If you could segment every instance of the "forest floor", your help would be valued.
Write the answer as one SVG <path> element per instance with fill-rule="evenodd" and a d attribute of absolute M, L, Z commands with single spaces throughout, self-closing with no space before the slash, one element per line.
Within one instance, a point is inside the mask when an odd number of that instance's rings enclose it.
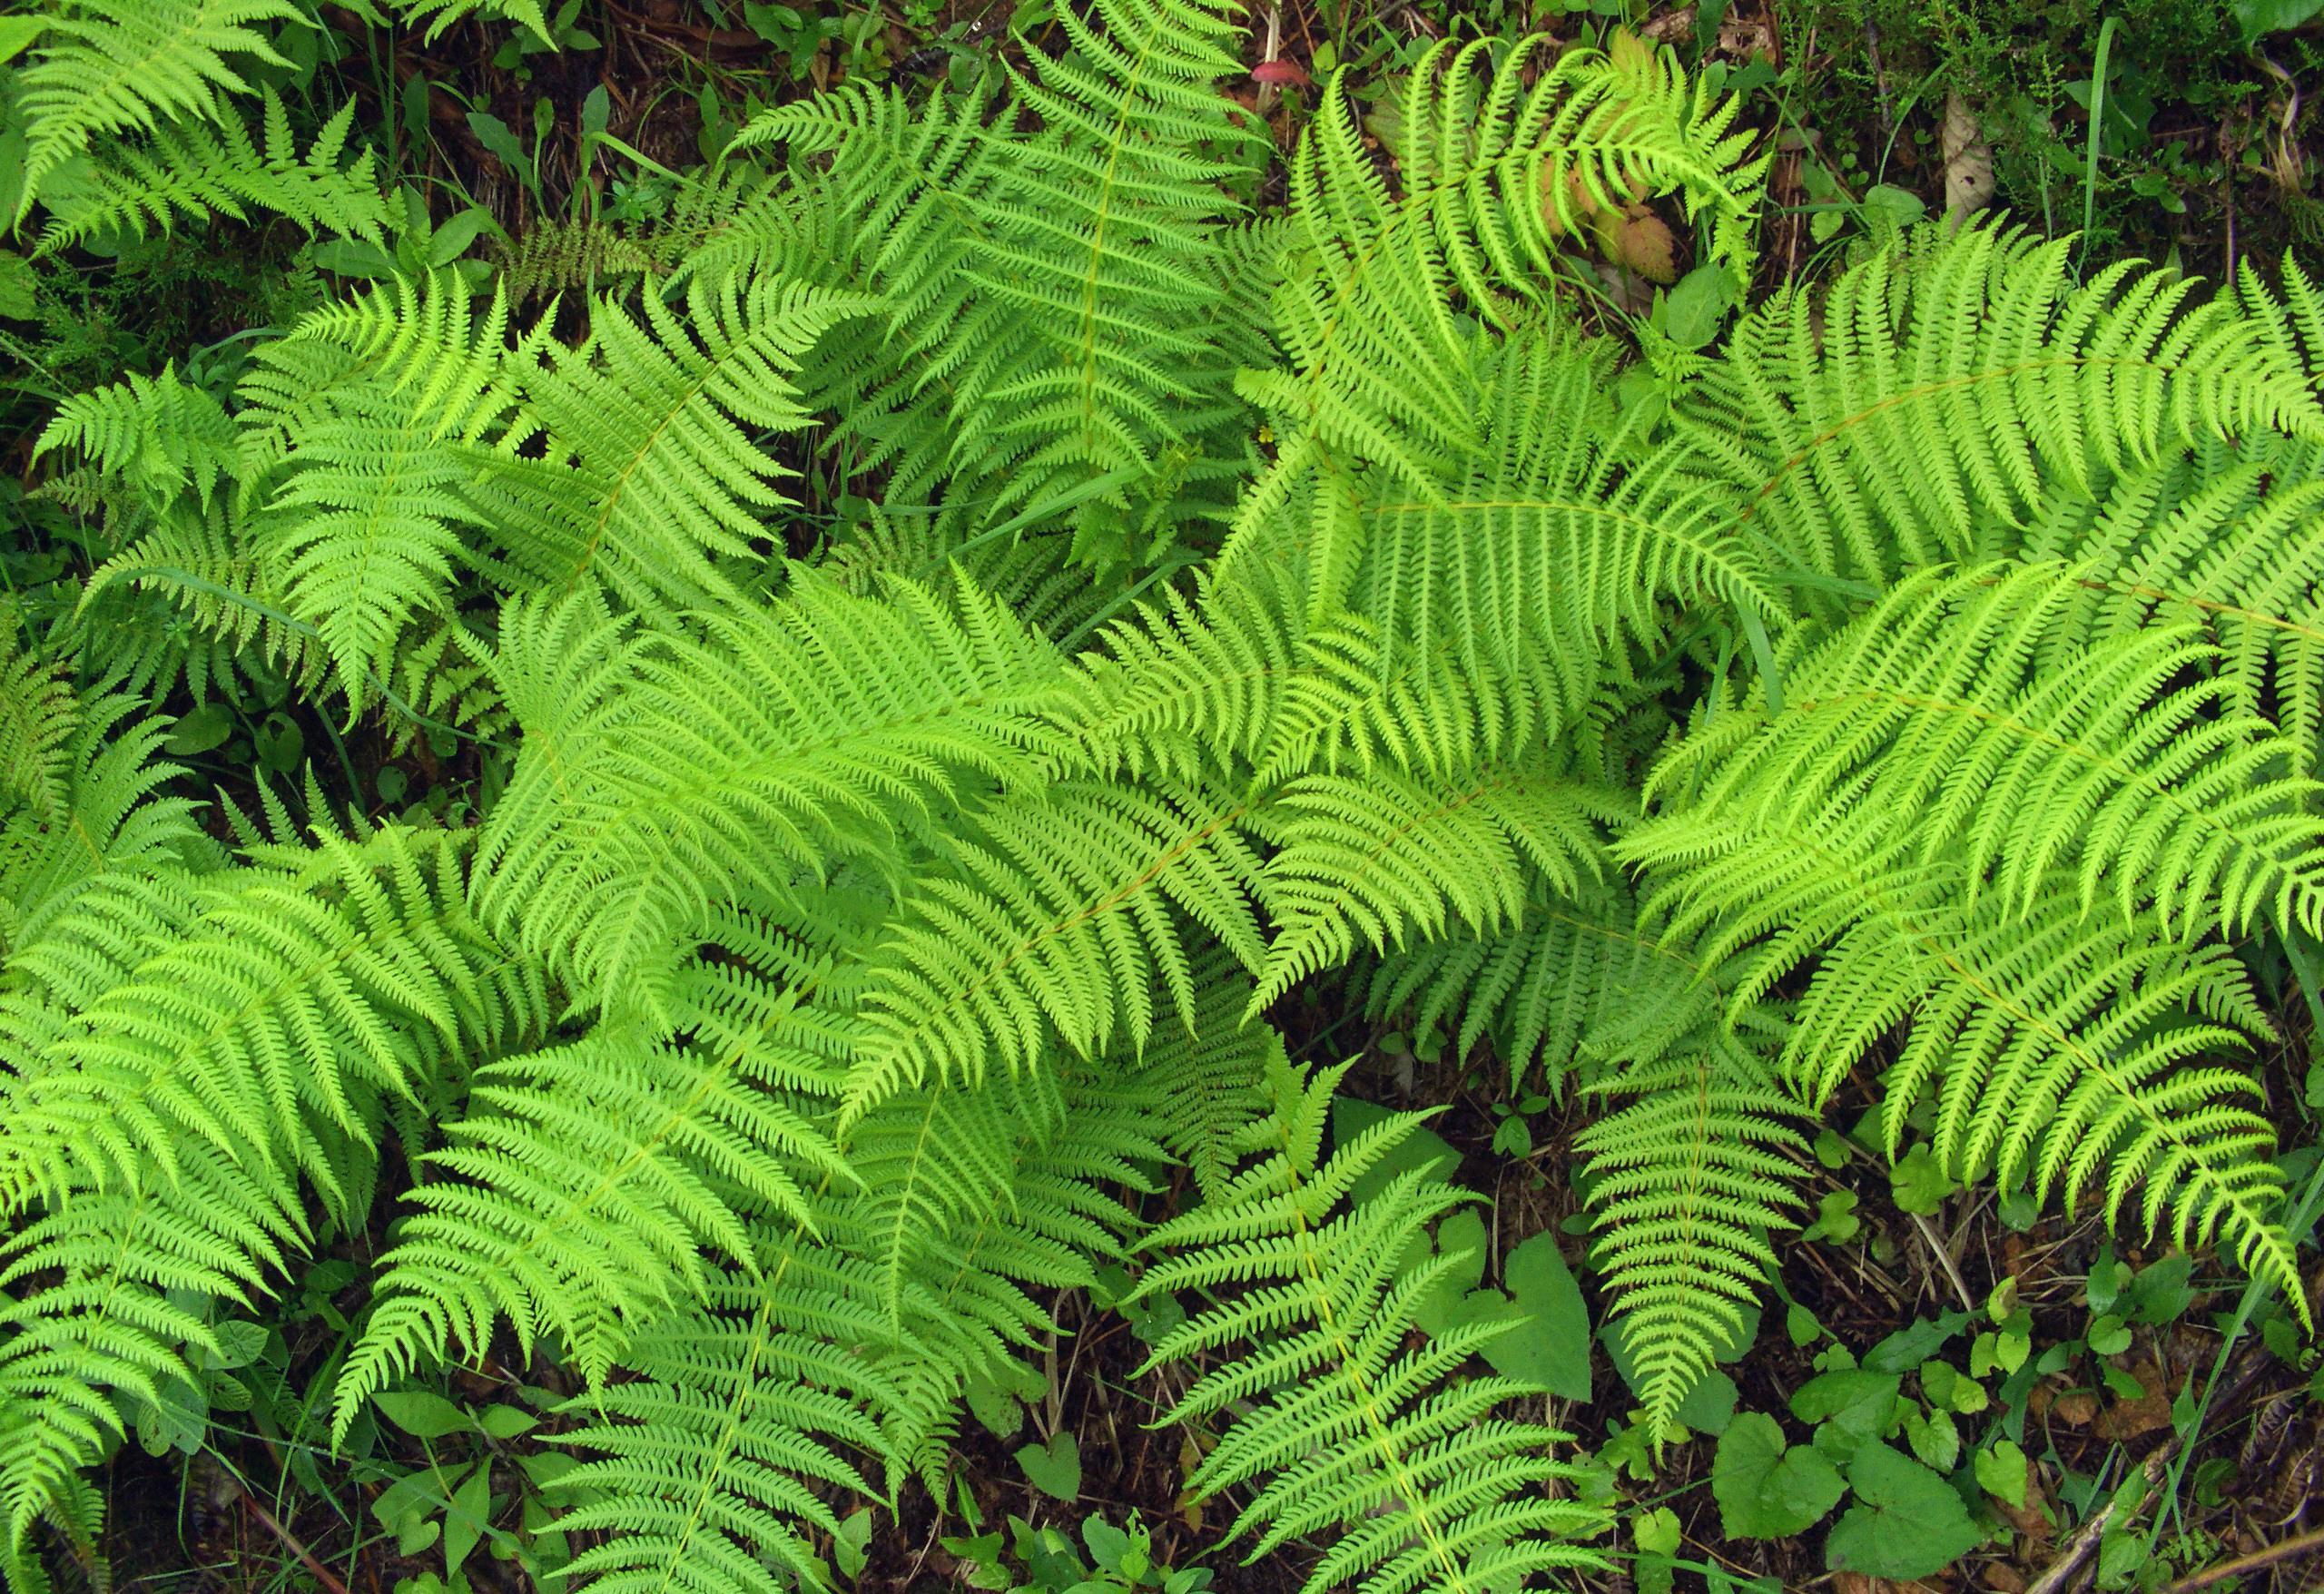
<path fill-rule="evenodd" d="M 2037 228 L 2089 227 L 2094 254 L 2171 260 L 2214 278 L 2250 254 L 2310 249 L 2319 236 L 2319 33 L 2302 0 L 2135 0 L 2102 12 L 2094 0 L 1750 0 L 1638 10 L 1619 0 L 1527 14 L 1518 0 L 1288 0 L 1253 15 L 1250 82 L 1236 91 L 1288 150 L 1330 65 L 1349 64 L 1359 96 L 1380 93 L 1427 39 L 1541 26 L 1570 38 L 1620 24 L 1677 47 L 1691 67 L 1720 66 L 1777 147 L 1760 290 L 1818 275 L 1879 219 L 1945 209 L 1948 182 L 1978 188 Z M 2280 1308 L 2226 1332 L 2246 1294 L 2232 1271 L 2207 1256 L 2176 1274 L 2134 1249 L 2112 1249 L 2096 1221 L 2019 1217 L 1984 1193 L 1895 1186 L 1843 1146 L 1824 1183 L 1826 1233 L 1791 1246 L 1759 1334 L 1727 1368 L 1739 1411 L 1780 1412 L 1835 1344 L 1857 1356 L 1918 1332 L 1932 1361 L 1968 1362 L 1995 1284 L 2014 1277 L 2039 1373 L 2022 1382 L 2028 1451 L 2057 1456 L 2012 1510 L 2013 1540 L 1964 1559 L 1929 1588 L 2053 1594 L 2102 1574 L 2114 1586 L 2283 1593 L 2323 1585 L 2324 1406 Z M 570 148 L 554 143 L 522 182 L 478 138 L 469 108 L 525 127 L 543 101 L 564 126 L 595 88 L 609 95 L 612 133 L 646 156 L 682 170 L 730 131 L 742 107 L 857 76 L 930 78 L 1001 45 L 1009 0 L 921 0 L 830 11 L 704 0 L 592 0 L 580 14 L 597 47 L 511 58 L 475 23 L 399 52 L 358 120 L 428 141 L 422 161 L 518 233 L 575 190 Z M 105 1479 L 115 1589 L 243 1594 L 293 1588 L 369 1594 L 414 1589 L 440 1555 L 402 1555 L 363 1501 L 297 1488 L 289 1457 L 256 1435 L 184 1473 L 127 1445 Z M 1079 1497 L 1063 1502 L 1032 1486 L 1006 1441 L 964 1424 L 965 1500 L 982 1523 L 1143 1520 L 1163 1565 L 1187 1565 L 1226 1524 L 1178 1497 L 1186 1461 L 1172 1432 L 1147 1429 L 1158 1398 L 1130 1323 L 1061 1302 L 1060 1402 L 1035 1412 L 1037 1429 L 1078 1436 Z M 1521 1160 L 1489 1151 L 1502 1128 L 1498 1064 L 1418 1070 L 1331 1013 L 1285 1014 L 1286 1032 L 1367 1059 L 1350 1085 L 1384 1104 L 1447 1107 L 1434 1122 L 1507 1234 L 1532 1234 L 1573 1216 L 1564 1169 L 1581 1112 L 1572 1099 L 1531 1113 Z M 1890 1585 L 1826 1567 L 1814 1537 L 1744 1544 L 1721 1536 L 1707 1434 L 1649 1461 L 1618 1441 L 1631 1396 L 1600 1351 L 1587 1401 L 1552 1402 L 1551 1420 L 1596 1444 L 1625 1498 L 1668 1506 L 1680 1524 L 1679 1560 L 1722 1567 L 1736 1581 L 1866 1594 Z M 914 1594 L 965 1584 L 963 1507 L 911 1491 L 901 1523 L 872 1540 L 858 1589 Z M 2317 1141 L 2305 1051 L 2287 1048 L 2268 1069 L 2287 1147 Z M 1258 1594 L 1296 1588 L 1295 1557 L 1246 1569 L 1219 1556 L 1214 1587 Z M 512 1564 L 480 1551 L 468 1564 L 474 1589 L 523 1587 Z M 2101 181 L 2090 182 L 2092 90 L 2103 82 Z M 1643 260 L 1638 276 L 1661 278 L 1687 262 Z M 2115 1533 L 2093 1533 L 2113 1490 Z"/>

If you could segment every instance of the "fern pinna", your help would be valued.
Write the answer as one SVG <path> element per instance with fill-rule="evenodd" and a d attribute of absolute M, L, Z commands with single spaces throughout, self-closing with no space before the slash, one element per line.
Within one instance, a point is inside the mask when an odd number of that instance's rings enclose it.
<path fill-rule="evenodd" d="M 0 1504 L 12 1587 L 98 1541 L 90 1474 L 127 1435 L 198 1442 L 223 1348 L 258 1327 L 303 1259 L 376 1234 L 343 1353 L 311 1372 L 295 1444 L 324 1459 L 361 1445 L 381 1395 L 478 1360 L 555 1367 L 570 1398 L 523 1444 L 545 1467 L 574 1577 L 615 1589 L 775 1590 L 824 1581 L 853 1511 L 945 1486 L 970 1397 L 1030 1377 L 1062 1301 L 1160 1323 L 1147 1384 L 1157 1422 L 1189 1428 L 1195 1497 L 1226 1495 L 1252 1554 L 1297 1554 L 1306 1585 L 1496 1590 L 1602 1564 L 1606 1515 L 1583 1492 L 1542 1390 L 1482 1368 L 1507 1319 L 1444 1327 L 1423 1299 L 1474 1257 L 1445 1237 L 1473 1196 L 1393 1158 L 1419 1117 L 1400 1113 L 1331 1143 L 1354 1036 L 1295 1023 L 1300 992 L 1490 1051 L 1511 1089 L 1576 1103 L 1593 1287 L 1656 1441 L 1768 1284 L 1805 1189 L 1805 1146 L 1844 1092 L 1869 1096 L 1890 1155 L 1910 1125 L 1949 1174 L 2091 1212 L 2128 1235 L 2216 1246 L 2306 1315 L 2253 1055 L 2279 1023 L 2255 954 L 2324 933 L 2324 300 L 2295 264 L 2212 289 L 2131 264 L 2075 281 L 2067 248 L 1999 223 L 1910 233 L 1745 313 L 1714 354 L 1640 363 L 1563 288 L 1607 207 L 1657 200 L 1691 226 L 1703 267 L 1744 280 L 1767 155 L 1736 105 L 1619 34 L 1609 50 L 1446 44 L 1424 54 L 1403 87 L 1390 162 L 1334 92 L 1290 157 L 1282 213 L 1254 213 L 1265 137 L 1223 90 L 1244 41 L 1210 0 L 1096 0 L 1059 13 L 1061 50 L 924 93 L 849 86 L 764 113 L 660 224 L 593 222 L 575 257 L 623 282 L 542 302 L 557 241 L 495 250 L 506 271 L 436 253 L 423 210 L 379 191 L 344 109 L 310 123 L 282 90 L 300 8 L 266 0 L 42 11 L 10 111 L 43 248 L 224 226 L 271 209 L 340 251 L 309 259 L 315 301 L 230 361 L 212 352 L 63 398 L 33 451 L 83 558 L 0 624 Z M 262 700 L 337 743 L 304 777 L 213 799 L 169 748 Z M 460 804 L 372 818 L 341 733 L 436 761 L 468 759 Z M 399 9 L 432 35 L 473 16 L 554 34 L 535 5 L 426 0 Z M 382 279 L 342 292 L 313 262 L 358 257 Z"/>

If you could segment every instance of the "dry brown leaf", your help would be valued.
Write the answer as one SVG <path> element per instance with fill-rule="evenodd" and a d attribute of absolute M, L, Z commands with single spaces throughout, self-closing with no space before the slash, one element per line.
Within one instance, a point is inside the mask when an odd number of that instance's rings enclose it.
<path fill-rule="evenodd" d="M 1945 213 L 1955 219 L 1984 207 L 1994 196 L 1994 153 L 1974 113 L 1958 92 L 1947 95 L 1941 142 L 1944 159 Z"/>
<path fill-rule="evenodd" d="M 2089 1391 L 2079 1390 L 2056 1396 L 2052 1403 L 2051 1413 L 2056 1420 L 2076 1427 L 2086 1425 L 2097 1415 L 2099 1405 L 2098 1395 Z"/>
<path fill-rule="evenodd" d="M 1772 27 L 1763 16 L 1738 18 L 1731 15 L 1720 25 L 1718 42 L 1718 54 L 1746 62 L 1756 55 L 1774 56 L 1775 42 Z"/>
<path fill-rule="evenodd" d="M 2024 1575 L 2012 1567 L 2000 1562 L 1994 1562 L 1985 1567 L 1980 1576 L 1983 1586 L 2000 1594 L 2024 1594 L 2029 1585 Z"/>
<path fill-rule="evenodd" d="M 1658 44 L 1671 44 L 1692 37 L 1697 17 L 1697 7 L 1686 5 L 1655 15 L 1639 29 L 1641 37 Z"/>
<path fill-rule="evenodd" d="M 1617 262 L 1654 283 L 1667 285 L 1676 281 L 1676 239 L 1668 224 L 1644 207 L 1633 207 L 1632 212 L 1612 226 L 1608 241 L 1610 256 Z"/>
<path fill-rule="evenodd" d="M 1561 181 L 1551 169 L 1543 169 L 1540 182 L 1544 214 L 1551 237 L 1562 237 L 1570 231 L 1593 224 L 1601 211 L 1578 171 L 1568 171 Z"/>
<path fill-rule="evenodd" d="M 2137 1400 L 2118 1400 L 2093 1422 L 2093 1431 L 2098 1436 L 2111 1440 L 2124 1440 L 2171 1426 L 2170 1402 L 2164 1373 L 2152 1362 L 2143 1362 L 2131 1369 L 2131 1376 L 2136 1379 L 2145 1392 Z"/>

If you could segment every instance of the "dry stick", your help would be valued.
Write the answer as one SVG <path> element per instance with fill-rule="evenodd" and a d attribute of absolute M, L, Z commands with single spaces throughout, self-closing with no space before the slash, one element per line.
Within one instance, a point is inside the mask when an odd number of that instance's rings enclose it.
<path fill-rule="evenodd" d="M 2230 1561 L 2191 1575 L 2168 1585 L 2164 1594 L 2184 1594 L 2237 1576 L 2324 1549 L 2324 1530 L 2315 1530 Z"/>
<path fill-rule="evenodd" d="M 2122 1513 L 2118 1494 L 2070 1537 L 2054 1563 L 2026 1590 L 2026 1594 L 2061 1594 L 2095 1550 L 2105 1530 Z M 2262 1346 L 2249 1346 L 2220 1386 L 2222 1409 L 2239 1400 L 2270 1359 Z M 2132 1520 L 2146 1509 L 2182 1441 L 2176 1433 L 2154 1451 L 2142 1466 L 2146 1484 L 2126 1515 Z M 2201 1434 L 2190 1434 L 2185 1439 L 2197 1440 Z"/>
<path fill-rule="evenodd" d="M 1976 1304 L 1957 1264 L 1927 1217 L 1918 1213 L 1910 1215 L 1927 1247 L 1955 1289 L 1964 1309 L 1973 1314 L 1977 1310 Z"/>
<path fill-rule="evenodd" d="M 306 1546 L 247 1491 L 239 1491 L 244 1507 L 296 1557 L 330 1594 L 350 1594 L 346 1585 L 319 1561 Z"/>
<path fill-rule="evenodd" d="M 2125 1513 L 2119 1492 L 2074 1532 L 2049 1569 L 2026 1590 L 2026 1594 L 2061 1594 L 2095 1551 L 2104 1532 L 2119 1515 L 2134 1519 L 2152 1496 L 2177 1445 L 2175 1439 L 2160 1446 L 2147 1460 L 2142 1470 L 2145 1482 L 2135 1504 Z"/>

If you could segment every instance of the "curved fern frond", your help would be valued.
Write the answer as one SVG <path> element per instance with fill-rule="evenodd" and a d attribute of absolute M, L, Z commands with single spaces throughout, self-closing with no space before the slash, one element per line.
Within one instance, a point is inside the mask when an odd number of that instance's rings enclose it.
<path fill-rule="evenodd" d="M 1344 1067 L 1314 1076 L 1281 1065 L 1269 1072 L 1275 1110 L 1254 1136 L 1264 1156 L 1200 1206 L 1156 1228 L 1143 1246 L 1164 1255 L 1139 1281 L 1142 1295 L 1186 1289 L 1227 1294 L 1159 1340 L 1147 1364 L 1216 1356 L 1163 1420 L 1178 1423 L 1231 1411 L 1226 1432 L 1188 1479 L 1195 1500 L 1250 1481 L 1258 1484 L 1232 1531 L 1257 1535 L 1249 1560 L 1295 1539 L 1330 1538 L 1305 1594 L 1350 1586 L 1364 1593 L 1482 1594 L 1535 1574 L 1602 1566 L 1602 1560 L 1576 1542 L 1603 1527 L 1598 1510 L 1546 1493 L 1577 1475 L 1551 1454 L 1566 1435 L 1499 1414 L 1529 1386 L 1493 1374 L 1455 1379 L 1472 1354 L 1512 1324 L 1477 1322 L 1418 1337 L 1413 1315 L 1421 1297 L 1462 1258 L 1440 1255 L 1399 1274 L 1399 1267 L 1433 1221 L 1473 1197 L 1415 1171 L 1399 1176 L 1366 1200 L 1349 1201 L 1350 1186 L 1420 1123 L 1420 1115 L 1392 1114 L 1323 1160 L 1318 1149 L 1332 1091 Z"/>
<path fill-rule="evenodd" d="M 1413 936 L 1440 937 L 1456 926 L 1484 934 L 1513 922 L 1523 909 L 1529 869 L 1540 871 L 1568 896 L 1601 877 L 1600 824 L 1622 815 L 1617 796 L 1539 765 L 1474 770 L 1465 779 L 1440 782 L 1380 771 L 1360 776 L 1317 774 L 1295 780 L 1257 816 L 1254 826 L 1278 847 L 1261 877 L 1260 891 L 1278 926 L 1259 978 L 1253 1008 L 1263 1007 L 1307 974 L 1347 960 L 1362 944 L 1382 951 Z"/>
<path fill-rule="evenodd" d="M 310 26 L 310 18 L 290 0 L 143 0 L 127 6 L 86 0 L 71 0 L 45 20 L 46 40 L 20 77 L 19 102 L 27 127 L 16 222 L 22 222 L 51 172 L 101 135 L 135 130 L 152 132 L 179 117 L 221 122 L 228 115 L 222 94 L 251 92 L 229 57 L 247 56 L 270 65 L 289 67 L 259 25 L 273 22 Z"/>
<path fill-rule="evenodd" d="M 1744 1329 L 1745 1317 L 1781 1264 L 1768 1235 L 1795 1228 L 1807 1140 L 1799 1127 L 1809 1116 L 1775 1080 L 1749 1042 L 1734 1033 L 1713 1030 L 1666 1058 L 1631 1069 L 1605 1087 L 1640 1098 L 1584 1130 L 1576 1146 L 1586 1156 L 1599 1272 L 1636 1374 L 1636 1388 L 1649 1438 L 1659 1445 L 1685 1399 Z"/>
<path fill-rule="evenodd" d="M 1145 1068 L 1118 1078 L 1044 1070 L 942 1085 L 888 1098 L 854 1125 L 847 1141 L 848 1161 L 864 1188 L 840 1232 L 847 1247 L 872 1264 L 881 1302 L 901 1343 L 933 1343 L 956 1366 L 967 1344 L 988 1359 L 1036 1344 L 1057 1325 L 1031 1293 L 1087 1287 L 1098 1262 L 1118 1256 L 1136 1220 L 1112 1188 L 1151 1194 L 1153 1182 L 1139 1167 L 1167 1160 L 1157 1136 L 1159 1095 Z"/>
<path fill-rule="evenodd" d="M 1388 665 L 1404 644 L 1426 654 L 1440 639 L 1468 670 L 1515 676 L 1535 657 L 1554 660 L 1571 684 L 1560 696 L 1570 718 L 1578 715 L 1607 649 L 1622 636 L 1657 639 L 1666 623 L 1657 605 L 1694 600 L 1775 614 L 1782 607 L 1750 552 L 1725 521 L 1723 496 L 1681 478 L 1672 453 L 1636 458 L 1649 407 L 1613 408 L 1611 364 L 1542 322 L 1527 322 L 1488 359 L 1474 408 L 1485 419 L 1479 449 L 1423 491 L 1359 492 L 1353 507 L 1364 530 L 1350 600 L 1379 625 Z"/>
<path fill-rule="evenodd" d="M 2019 912 L 1990 891 L 1975 897 L 1957 861 L 1922 861 L 1913 838 L 1889 835 L 1886 814 L 1815 812 L 1797 817 L 1691 810 L 1648 821 L 1616 845 L 1617 856 L 1654 868 L 1662 879 L 1648 906 L 1706 964 L 1748 954 L 1732 1001 L 1748 1003 L 1812 956 L 1817 960 L 1784 1050 L 1783 1071 L 1807 1102 L 1818 1107 L 1873 1044 L 1900 1028 L 1905 1036 L 1886 1097 L 1886 1129 L 1893 1155 L 1913 1101 L 1935 1080 L 1938 1097 L 1937 1156 L 1955 1176 L 2062 1190 L 2070 1206 L 2102 1176 L 2102 1212 L 2119 1223 L 2142 1183 L 2136 1212 L 2144 1225 L 2191 1246 L 2217 1237 L 2253 1274 L 2296 1289 L 2297 1265 L 2280 1223 L 2281 1170 L 2260 1150 L 2273 1142 L 2266 1121 L 2237 1099 L 2260 1094 L 2249 1075 L 2190 1061 L 2269 1030 L 2238 964 L 2221 947 L 2181 948 L 2146 921 L 2082 911 L 2071 875 L 2041 881 L 2032 911 Z"/>
<path fill-rule="evenodd" d="M 949 602 L 928 589 L 896 582 L 881 600 L 856 596 L 803 570 L 777 604 L 705 615 L 698 631 L 645 634 L 610 618 L 589 594 L 504 610 L 500 684 L 525 735 L 515 776 L 491 815 L 479 849 L 477 900 L 485 919 L 565 969 L 600 1002 L 666 1008 L 675 962 L 715 905 L 752 893 L 775 898 L 849 857 L 896 874 L 906 838 L 929 832 L 935 813 L 980 782 L 1018 782 L 1039 773 L 1028 752 L 1044 742 L 1033 714 L 1059 666 L 1055 650 L 964 583 Z"/>
<path fill-rule="evenodd" d="M 2268 714 L 2295 748 L 2294 772 L 2324 773 L 2324 445 L 2263 434 L 2228 441 L 2209 440 L 2152 467 L 2119 474 L 2095 499 L 2052 487 L 2051 496 L 2022 532 L 1989 538 L 1989 551 L 2034 560 L 2062 558 L 2078 565 L 2084 593 L 2061 618 L 2037 657 L 2038 668 L 2063 669 L 2102 639 L 2154 624 L 2195 624 L 2217 650 L 2209 668 L 2228 703 L 2245 714 Z"/>
<path fill-rule="evenodd" d="M 334 1426 L 341 1433 L 375 1389 L 441 1356 L 455 1337 L 472 1356 L 487 1348 L 496 1319 L 507 1317 L 526 1354 L 545 1333 L 596 1388 L 638 1329 L 698 1298 L 709 1277 L 704 1253 L 749 1267 L 751 1220 L 763 1215 L 813 1225 L 802 1181 L 852 1183 L 852 1169 L 804 1108 L 774 1089 L 818 1076 L 821 1061 L 789 1033 L 797 997 L 778 998 L 765 1031 L 716 1040 L 697 1034 L 682 984 L 677 1038 L 664 1038 L 631 1024 L 602 1028 L 572 1044 L 501 1059 L 471 1076 L 466 1112 L 446 1127 L 447 1145 L 424 1159 L 444 1176 L 417 1186 L 382 1267 L 375 1310 L 338 1382 Z"/>
<path fill-rule="evenodd" d="M 1970 535 L 1984 521 L 2022 526 L 2049 481 L 2064 481 L 2087 497 L 2111 474 L 2153 465 L 2203 438 L 2272 432 L 2324 440 L 2324 416 L 2303 368 L 2228 295 L 2196 302 L 2194 280 L 2122 261 L 2075 288 L 2068 276 L 2073 241 L 2040 243 L 2020 230 L 1974 224 L 1940 241 L 1923 234 L 1840 276 L 1824 294 L 1790 287 L 1742 319 L 1719 360 L 1673 412 L 1697 473 L 1723 481 L 1743 527 L 1775 545 L 1782 563 L 1805 575 L 1888 582 L 1902 567 L 1967 557 Z"/>
<path fill-rule="evenodd" d="M 1155 1029 L 1157 985 L 1186 1027 L 1194 1023 L 1195 999 L 1181 915 L 1224 945 L 1249 969 L 1262 954 L 1250 902 L 1260 869 L 1238 831 L 1247 809 L 1197 788 L 1128 789 L 1090 782 L 1059 782 L 1033 797 L 985 808 L 952 845 L 953 871 L 921 881 L 873 955 L 864 1012 L 869 1029 L 843 1095 L 843 1123 L 899 1090 L 934 1079 L 981 1079 L 995 1058 L 1013 1072 L 1037 1063 L 1055 1038 L 1087 1058 L 1121 1037 L 1141 1049 Z"/>
<path fill-rule="evenodd" d="M 2168 930 L 2191 937 L 2211 918 L 2230 935 L 2260 920 L 2314 935 L 2324 930 L 2324 823 L 2312 812 L 2324 786 L 2294 770 L 2293 752 L 2268 722 L 2239 707 L 2207 673 L 2218 654 L 2191 624 L 2160 625 L 2093 640 L 2064 669 L 2030 667 L 2085 594 L 2077 567 L 2038 565 L 1922 574 L 1903 582 L 1871 610 L 1787 670 L 1787 711 L 1737 710 L 1695 730 L 1653 773 L 1648 797 L 1686 790 L 1687 802 L 1728 822 L 1807 828 L 1854 814 L 1849 829 L 1886 852 L 1894 840 L 1925 861 L 1958 861 L 1972 907 L 1984 890 L 2029 917 L 2064 871 L 2077 879 L 2072 900 L 2086 913 L 2104 893 L 2125 920 L 2151 910 Z"/>
<path fill-rule="evenodd" d="M 494 458 L 490 476 L 503 494 L 493 532 L 510 544 L 517 561 L 553 592 L 594 575 L 631 608 L 695 607 L 734 595 L 735 583 L 718 569 L 717 559 L 757 562 L 752 540 L 768 536 L 763 512 L 786 503 L 776 485 L 791 473 L 765 453 L 759 439 L 805 424 L 791 377 L 819 337 L 840 320 L 872 313 L 876 301 L 766 278 L 714 287 L 696 276 L 679 307 L 649 293 L 640 297 L 641 321 L 612 297 L 596 302 L 589 337 L 576 348 L 551 345 L 547 365 L 525 374 L 524 393 L 531 416 L 548 434 L 546 457 Z"/>
<path fill-rule="evenodd" d="M 285 1176 L 304 1170 L 336 1211 L 348 1202 L 324 1135 L 369 1140 L 368 1101 L 411 1090 L 433 1060 L 467 1041 L 493 1045 L 538 1027 L 547 998 L 532 970 L 514 967 L 467 915 L 464 834 L 384 830 L 360 842 L 329 835 L 294 867 L 239 869 L 205 881 L 199 932 L 162 941 L 133 964 L 127 978 L 74 1014 L 12 1090 L 9 1135 L 0 1144 L 0 1200 L 12 1208 L 82 1186 L 133 1191 L 176 1182 L 188 1148 L 206 1144 L 223 1163 Z"/>
<path fill-rule="evenodd" d="M 1688 214 L 1715 218 L 1713 255 L 1738 263 L 1766 158 L 1748 158 L 1751 134 L 1733 131 L 1740 103 L 1718 103 L 1653 53 L 1568 50 L 1547 60 L 1549 41 L 1535 37 L 1515 47 L 1480 86 L 1481 69 L 1502 50 L 1493 41 L 1436 44 L 1411 73 L 1402 117 L 1404 192 L 1392 197 L 1353 115 L 1336 108 L 1321 116 L 1293 162 L 1285 282 L 1276 296 L 1276 330 L 1290 369 L 1246 375 L 1241 390 L 1276 416 L 1275 428 L 1288 438 L 1269 483 L 1247 497 L 1236 524 L 1246 526 L 1299 472 L 1328 454 L 1371 458 L 1400 487 L 1430 496 L 1439 462 L 1466 457 L 1482 445 L 1481 418 L 1469 400 L 1487 339 L 1463 327 L 1455 295 L 1488 321 L 1545 298 L 1559 236 L 1573 225 L 1575 202 L 1626 203 L 1637 194 L 1677 192 Z M 1324 103 L 1344 104 L 1338 84 Z"/>

